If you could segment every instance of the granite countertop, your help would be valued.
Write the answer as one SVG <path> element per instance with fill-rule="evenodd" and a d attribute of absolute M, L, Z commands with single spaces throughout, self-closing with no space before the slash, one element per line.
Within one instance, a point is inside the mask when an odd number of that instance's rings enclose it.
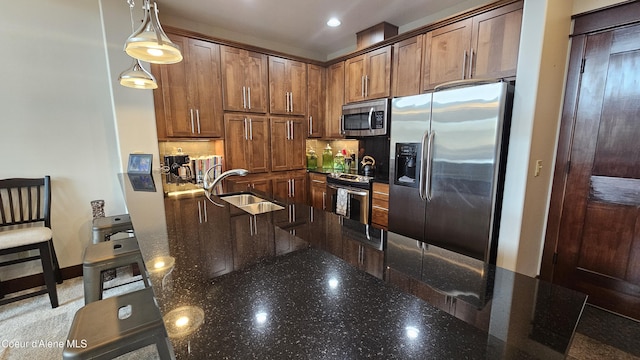
<path fill-rule="evenodd" d="M 339 257 L 317 248 L 315 241 L 328 241 L 341 236 L 343 224 L 336 215 L 316 210 L 302 204 L 281 203 L 287 209 L 253 216 L 214 196 L 214 205 L 200 192 L 185 192 L 178 196 L 165 196 L 160 174 L 152 174 L 155 192 L 148 186 L 142 188 L 126 175 L 121 176 L 126 202 L 165 323 L 178 358 L 214 359 L 359 358 L 404 359 L 416 358 L 453 359 L 560 359 L 564 358 L 586 299 L 584 295 L 492 266 L 486 269 L 486 301 L 473 305 L 483 312 L 490 312 L 488 327 L 472 325 L 351 265 Z M 189 323 L 177 325 L 184 315 L 189 317 Z M 439 278 L 446 289 L 448 280 Z M 454 275 L 448 282 L 459 281 Z"/>

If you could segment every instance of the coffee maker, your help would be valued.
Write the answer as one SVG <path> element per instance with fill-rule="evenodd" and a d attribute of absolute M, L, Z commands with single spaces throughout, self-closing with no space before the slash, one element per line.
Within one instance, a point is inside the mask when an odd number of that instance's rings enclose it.
<path fill-rule="evenodd" d="M 169 183 L 173 183 L 181 181 L 189 181 L 193 178 L 190 164 L 190 160 L 189 155 L 168 155 L 164 157 L 164 168 L 166 172 L 166 181 Z"/>
<path fill-rule="evenodd" d="M 419 182 L 420 160 L 418 155 L 420 152 L 420 143 L 396 143 L 396 165 L 394 177 L 394 184 L 412 187 L 417 187 Z"/>

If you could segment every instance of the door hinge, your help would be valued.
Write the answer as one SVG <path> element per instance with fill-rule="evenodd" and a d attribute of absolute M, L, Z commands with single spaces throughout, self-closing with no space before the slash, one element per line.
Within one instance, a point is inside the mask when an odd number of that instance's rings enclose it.
<path fill-rule="evenodd" d="M 556 264 L 557 264 L 558 253 L 556 251 L 553 255 L 552 263 L 555 265 Z"/>
<path fill-rule="evenodd" d="M 584 73 L 585 66 L 586 60 L 586 58 L 583 58 L 581 61 L 580 69 L 580 73 Z"/>

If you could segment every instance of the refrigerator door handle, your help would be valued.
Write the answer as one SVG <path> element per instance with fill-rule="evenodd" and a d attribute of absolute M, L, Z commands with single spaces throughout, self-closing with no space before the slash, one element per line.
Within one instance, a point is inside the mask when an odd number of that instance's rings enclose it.
<path fill-rule="evenodd" d="M 435 131 L 431 131 L 428 138 L 427 149 L 427 161 L 425 173 L 426 180 L 425 181 L 426 185 L 425 188 L 426 200 L 429 202 L 432 198 L 431 187 L 431 183 L 432 183 L 431 179 L 433 156 L 433 144 L 435 140 Z"/>
<path fill-rule="evenodd" d="M 423 201 L 427 200 L 425 192 L 425 174 L 426 168 L 424 164 L 426 164 L 425 157 L 425 150 L 427 147 L 427 143 L 429 136 L 430 131 L 426 131 L 423 135 L 421 142 L 421 148 L 420 159 L 422 164 L 423 164 L 420 170 L 419 177 L 419 193 L 420 197 Z"/>

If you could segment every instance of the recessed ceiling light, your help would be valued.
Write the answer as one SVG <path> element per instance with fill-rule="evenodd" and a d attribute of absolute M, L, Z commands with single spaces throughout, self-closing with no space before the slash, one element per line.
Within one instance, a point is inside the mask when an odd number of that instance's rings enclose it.
<path fill-rule="evenodd" d="M 337 18 L 332 18 L 327 21 L 327 25 L 331 27 L 336 27 L 342 24 L 341 23 Z"/>

